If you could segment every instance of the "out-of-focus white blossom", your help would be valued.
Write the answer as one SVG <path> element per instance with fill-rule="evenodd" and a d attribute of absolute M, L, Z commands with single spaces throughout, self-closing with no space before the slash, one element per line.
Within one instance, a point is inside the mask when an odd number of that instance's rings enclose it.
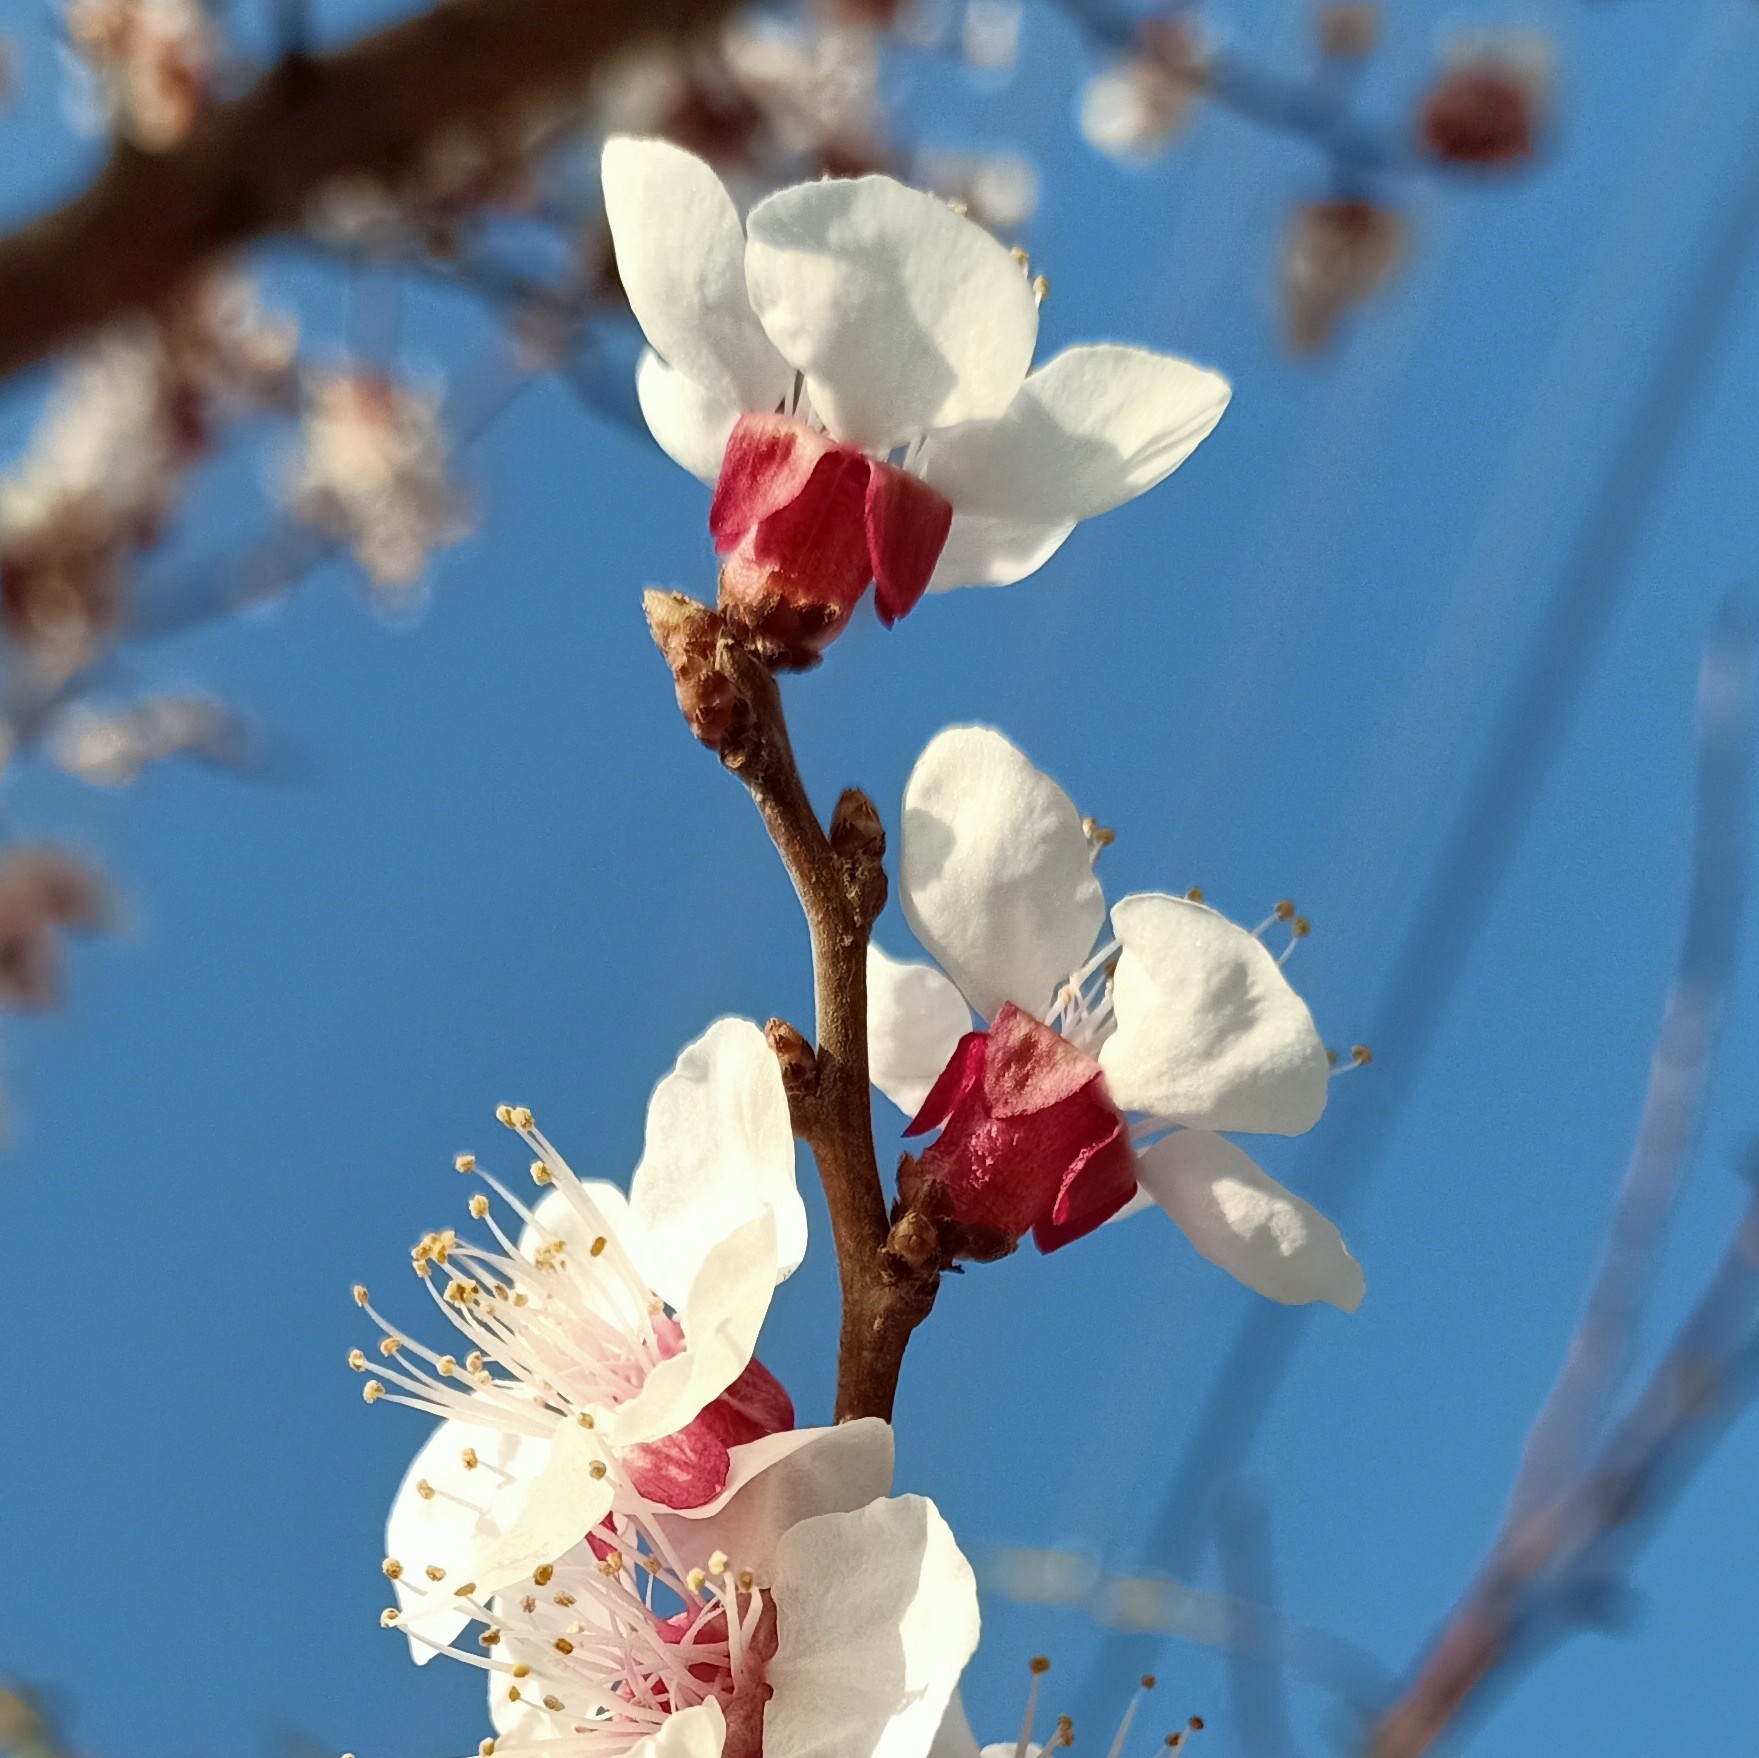
<path fill-rule="evenodd" d="M 52 393 L 26 450 L 0 479 L 0 628 L 52 673 L 70 671 L 85 663 L 117 623 L 129 556 L 155 541 L 179 494 L 183 474 L 210 451 L 217 421 L 247 407 L 290 399 L 296 330 L 292 322 L 263 311 L 249 282 L 217 273 L 180 292 L 157 318 L 119 324 L 71 359 Z"/>
<path fill-rule="evenodd" d="M 1035 213 L 1039 198 L 1039 179 L 1032 162 L 1020 154 L 1004 152 L 991 153 L 930 150 L 917 156 L 916 176 L 942 198 L 963 208 L 970 217 L 990 230 L 1003 234 L 1018 231 Z"/>
<path fill-rule="evenodd" d="M 197 696 L 164 695 L 111 711 L 78 702 L 59 713 L 51 724 L 44 743 L 51 761 L 67 773 L 96 786 L 117 787 L 131 785 L 149 765 L 183 754 L 222 764 L 239 763 L 245 751 L 244 727 L 237 717 L 213 699 Z"/>
<path fill-rule="evenodd" d="M 993 74 L 1010 71 L 1018 60 L 1022 26 L 1022 8 L 1018 0 L 967 0 L 962 20 L 961 41 L 965 59 L 971 66 Z"/>
<path fill-rule="evenodd" d="M 1365 198 L 1337 199 L 1303 203 L 1291 215 L 1284 238 L 1282 256 L 1282 290 L 1285 324 L 1290 347 L 1297 353 L 1311 353 L 1329 344 L 1341 319 L 1352 307 L 1370 298 L 1394 273 L 1405 255 L 1407 226 L 1399 212 Z"/>
<path fill-rule="evenodd" d="M 202 0 L 71 0 L 67 15 L 68 35 L 97 88 L 96 96 L 110 126 L 138 146 L 160 151 L 179 144 L 193 127 L 210 92 L 218 46 L 215 30 Z"/>
<path fill-rule="evenodd" d="M 1078 113 L 1080 130 L 1090 145 L 1106 155 L 1127 161 L 1148 158 L 1160 152 L 1187 126 L 1193 114 L 1202 76 L 1204 49 L 1194 27 L 1178 16 L 1151 21 L 1142 31 L 1138 49 L 1095 74 L 1082 89 Z"/>
<path fill-rule="evenodd" d="M 363 368 L 315 375 L 308 384 L 300 452 L 290 480 L 290 503 L 296 515 L 347 545 L 376 589 L 409 587 L 419 580 L 431 552 L 462 537 L 468 528 L 463 497 L 448 476 L 448 450 L 439 418 L 439 397 L 398 384 L 381 373 Z"/>
<path fill-rule="evenodd" d="M 878 95 L 879 46 L 874 29 L 860 25 L 817 22 L 794 24 L 771 18 L 755 18 L 731 23 L 721 39 L 725 65 L 744 95 L 761 111 L 785 153 L 815 168 L 846 171 L 877 167 L 885 128 Z"/>

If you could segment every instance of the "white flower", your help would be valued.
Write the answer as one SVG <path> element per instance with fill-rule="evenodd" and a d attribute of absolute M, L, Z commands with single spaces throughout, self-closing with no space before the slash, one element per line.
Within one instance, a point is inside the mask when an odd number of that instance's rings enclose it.
<path fill-rule="evenodd" d="M 1093 866 L 1096 847 L 1068 795 L 995 730 L 963 726 L 938 734 L 917 762 L 903 799 L 898 888 L 907 921 L 942 969 L 869 954 L 870 1050 L 874 1083 L 915 1119 L 913 1130 L 945 1126 L 918 1165 L 952 1194 L 959 1220 L 1020 1236 L 1030 1225 L 1046 1250 L 1097 1225 L 1127 1201 L 1129 1177 L 1168 1212 L 1202 1254 L 1269 1298 L 1294 1303 L 1323 1299 L 1352 1311 L 1363 1297 L 1362 1273 L 1330 1221 L 1267 1176 L 1220 1131 L 1299 1135 L 1318 1121 L 1326 1103 L 1330 1061 L 1309 1014 L 1261 937 L 1277 915 L 1249 934 L 1194 898 L 1143 892 L 1111 907 L 1112 938 L 1094 950 L 1108 912 Z M 1120 1158 L 1119 1112 L 1133 1115 L 1134 1166 Z M 991 1023 L 986 1037 L 972 1036 L 972 1009 Z"/>
<path fill-rule="evenodd" d="M 605 146 L 602 183 L 623 286 L 650 345 L 638 373 L 638 395 L 655 440 L 678 462 L 718 488 L 711 524 L 730 571 L 756 574 L 785 598 L 807 562 L 787 552 L 802 494 L 812 491 L 819 529 L 813 535 L 815 571 L 838 574 L 831 590 L 839 620 L 871 577 L 884 619 L 904 614 L 924 589 L 1014 582 L 1039 568 L 1079 522 L 1146 491 L 1177 468 L 1220 419 L 1230 391 L 1219 375 L 1176 358 L 1113 343 L 1072 347 L 1032 372 L 1039 299 L 1020 262 L 982 229 L 931 196 L 879 175 L 795 185 L 758 202 L 743 228 L 732 199 L 708 164 L 663 142 L 616 137 Z M 847 527 L 848 564 L 837 549 Z"/>
<path fill-rule="evenodd" d="M 482 1193 L 469 1206 L 493 1237 L 478 1245 L 449 1232 L 427 1234 L 414 1250 L 414 1268 L 464 1339 L 462 1358 L 428 1349 L 382 1320 L 359 1289 L 356 1296 L 385 1332 L 383 1364 L 365 1392 L 446 1418 L 416 1457 L 391 1509 L 387 1537 L 391 1555 L 493 1593 L 564 1553 L 610 1513 L 707 1509 L 762 1468 L 816 1442 L 813 1431 L 795 1432 L 788 1396 L 752 1355 L 776 1283 L 799 1264 L 807 1241 L 788 1108 L 774 1056 L 759 1029 L 745 1020 L 721 1020 L 685 1051 L 650 1100 L 646 1149 L 627 1198 L 612 1185 L 581 1182 L 524 1111 L 503 1106 L 501 1116 L 538 1155 L 532 1174 L 550 1193 L 532 1210 L 480 1172 L 523 1224 L 516 1239 L 503 1229 Z M 428 1594 L 406 1625 L 415 1644 L 449 1640 L 472 1614 Z M 459 1169 L 480 1173 L 471 1155 Z"/>
<path fill-rule="evenodd" d="M 754 1517 L 738 1522 L 733 1550 L 712 1516 L 691 1529 L 692 1548 L 679 1551 L 653 1523 L 634 1515 L 613 1515 L 595 1534 L 499 1597 L 463 1590 L 473 1620 L 486 1625 L 475 1650 L 448 1644 L 444 1653 L 485 1670 L 495 1751 L 502 1758 L 624 1758 L 845 1758 L 926 1758 L 979 1632 L 974 1574 L 933 1504 L 920 1497 L 887 1497 L 892 1447 L 888 1425 L 870 1417 L 836 1430 L 759 1481 L 789 1486 Z"/>
<path fill-rule="evenodd" d="M 100 89 L 100 102 L 110 124 L 133 143 L 154 151 L 173 147 L 191 131 L 209 92 L 218 44 L 203 0 L 74 0 L 68 10 L 68 33 Z"/>

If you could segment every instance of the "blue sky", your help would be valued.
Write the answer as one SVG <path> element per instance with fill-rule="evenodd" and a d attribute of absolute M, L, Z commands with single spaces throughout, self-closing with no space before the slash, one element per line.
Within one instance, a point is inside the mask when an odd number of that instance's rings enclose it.
<path fill-rule="evenodd" d="M 344 568 L 315 574 L 285 606 L 136 650 L 135 682 L 211 686 L 257 717 L 271 760 L 256 780 L 171 768 L 114 797 L 22 765 L 7 778 L 7 831 L 67 838 L 105 861 L 127 900 L 122 937 L 75 954 L 68 1011 L 6 1035 L 15 1142 L 0 1172 L 15 1240 L 1 1490 L 0 1670 L 52 1687 L 92 1758 L 240 1758 L 295 1734 L 367 1758 L 467 1752 L 483 1729 L 474 1677 L 410 1664 L 378 1624 L 382 1511 L 423 1425 L 407 1412 L 363 1406 L 342 1358 L 362 1334 L 347 1288 L 362 1279 L 414 1318 L 401 1266 L 413 1237 L 463 1214 L 450 1157 L 468 1146 L 511 1165 L 492 1107 L 523 1101 L 582 1168 L 623 1177 L 637 1156 L 647 1089 L 715 1015 L 808 1014 L 810 983 L 794 901 L 741 791 L 685 735 L 638 613 L 643 584 L 712 589 L 702 489 L 549 382 L 526 393 L 468 459 L 488 523 L 439 566 L 430 611 L 411 629 L 375 621 Z M 1033 582 L 930 601 L 889 636 L 868 620 L 787 693 L 803 768 L 821 802 L 859 782 L 891 823 L 912 758 L 949 721 L 997 724 L 1119 835 L 1102 868 L 1109 891 L 1194 885 L 1247 921 L 1290 894 L 1316 923 L 1292 970 L 1332 1042 L 1368 1036 L 1390 963 L 1511 677 L 1752 137 L 1759 16 L 1736 0 L 1436 6 L 1399 7 L 1365 102 L 1395 116 L 1450 25 L 1532 23 L 1557 39 L 1561 124 L 1548 162 L 1526 180 L 1410 188 L 1415 259 L 1326 362 L 1291 366 L 1276 341 L 1270 262 L 1285 205 L 1323 186 L 1309 153 L 1212 113 L 1165 162 L 1130 173 L 1093 156 L 1069 125 L 1080 48 L 1062 20 L 1034 9 L 1017 80 L 982 91 L 949 67 L 894 67 L 902 128 L 915 139 L 1024 147 L 1044 183 L 1028 242 L 1051 283 L 1042 353 L 1080 337 L 1134 338 L 1223 367 L 1237 391 L 1222 428 L 1165 488 L 1083 529 Z M 1288 1612 L 1403 1666 L 1469 1578 L 1569 1329 L 1634 1122 L 1684 909 L 1696 661 L 1719 602 L 1754 572 L 1759 314 L 1750 285 L 1676 450 L 1637 453 L 1656 485 L 1607 635 L 1424 1068 L 1386 1041 L 1314 1135 L 1265 1154 L 1276 1175 L 1313 1191 L 1353 1107 L 1403 1107 L 1347 1230 L 1370 1284 L 1361 1313 L 1314 1317 L 1256 1450 Z M 902 1486 L 934 1495 L 968 1548 L 1062 1544 L 1147 1571 L 1156 1509 L 1249 1300 L 1152 1213 L 1045 1260 L 1029 1252 L 951 1283 L 911 1352 L 899 1409 Z M 1759 1429 L 1738 1426 L 1640 1564 L 1635 1621 L 1623 1639 L 1584 1637 L 1498 1704 L 1467 1749 L 1502 1754 L 1733 1749 L 1759 1723 L 1759 1524 L 1750 1495 Z M 967 1701 L 985 1738 L 1012 1733 L 1032 1652 L 1054 1657 L 1049 1707 L 1080 1707 L 1084 1746 L 1106 1737 L 1138 1666 L 1079 1615 L 991 1599 Z M 1738 1213 L 1759 1005 L 1748 958 L 1645 1338 L 1653 1348 L 1690 1302 Z M 55 112 L 52 53 L 37 0 L 3 0 L 25 84 L 0 123 L 7 215 L 24 213 L 78 173 Z M 763 1351 L 812 1420 L 829 1413 L 835 1286 L 825 1231 L 777 1306 Z M 406 362 L 456 368 L 491 342 L 482 316 L 442 293 L 411 298 Z M 1173 1645 L 1158 1660 L 1167 1725 L 1198 1711 L 1228 1750 L 1226 1679 L 1211 1655 Z M 345 302 L 333 276 L 270 252 L 268 290 L 299 303 L 316 354 L 337 350 Z M 1284 0 L 1237 0 L 1217 15 L 1240 44 L 1289 64 L 1306 54 L 1304 15 Z M 193 510 L 188 554 L 247 535 L 254 461 L 224 467 Z M 1303 1751 L 1327 1751 L 1333 1725 L 1324 1695 L 1295 1691 Z M 24 386 L 0 415 L 10 448 L 32 411 Z M 910 949 L 894 907 L 881 943 Z"/>

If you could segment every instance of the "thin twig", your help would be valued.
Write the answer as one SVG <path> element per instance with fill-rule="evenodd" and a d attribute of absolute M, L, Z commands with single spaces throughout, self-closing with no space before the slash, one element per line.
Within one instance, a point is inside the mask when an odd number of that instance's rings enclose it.
<path fill-rule="evenodd" d="M 909 1335 L 932 1307 L 941 1265 L 934 1242 L 918 1236 L 927 1223 L 910 1216 L 895 1229 L 890 1224 L 873 1141 L 867 1043 L 866 957 L 871 928 L 886 898 L 883 828 L 866 794 L 845 790 L 826 831 L 809 800 L 791 748 L 776 679 L 737 639 L 718 614 L 682 595 L 655 591 L 645 595 L 650 629 L 673 671 L 680 705 L 693 732 L 749 790 L 802 903 L 811 939 L 816 1009 L 816 1047 L 778 1020 L 769 1031 L 783 1069 L 797 1133 L 812 1149 L 824 1188 L 837 1252 L 843 1304 L 836 1405 L 837 1421 L 872 1415 L 889 1419 Z"/>
<path fill-rule="evenodd" d="M 0 376 L 10 374 L 117 316 L 154 307 L 193 271 L 255 237 L 300 227 L 313 196 L 338 177 L 362 175 L 392 186 L 419 169 L 433 143 L 462 129 L 498 130 L 542 102 L 577 97 L 594 71 L 633 45 L 706 26 L 731 9 L 732 0 L 445 0 L 428 13 L 373 34 L 330 56 L 286 58 L 244 96 L 212 107 L 182 144 L 162 153 L 119 145 L 95 183 L 79 199 L 0 241 Z"/>
<path fill-rule="evenodd" d="M 1474 1585 L 1453 1612 L 1412 1682 L 1375 1725 L 1372 1758 L 1419 1758 L 1495 1683 L 1584 1623 L 1604 1615 L 1635 1546 L 1639 1513 L 1651 1524 L 1664 1502 L 1661 1486 L 1676 1482 L 1751 1392 L 1752 1369 L 1737 1366 L 1759 1343 L 1730 1340 L 1745 1327 L 1759 1289 L 1759 1206 L 1746 1214 L 1707 1293 L 1629 1415 L 1590 1463 L 1582 1464 L 1625 1356 L 1650 1256 L 1681 1164 L 1694 1138 L 1705 1073 L 1732 968 L 1743 897 L 1756 644 L 1744 621 L 1726 612 L 1704 662 L 1700 695 L 1698 811 L 1691 904 L 1679 972 L 1658 1043 L 1643 1119 L 1612 1222 L 1605 1255 L 1560 1377 L 1530 1434 L 1507 1519 Z"/>

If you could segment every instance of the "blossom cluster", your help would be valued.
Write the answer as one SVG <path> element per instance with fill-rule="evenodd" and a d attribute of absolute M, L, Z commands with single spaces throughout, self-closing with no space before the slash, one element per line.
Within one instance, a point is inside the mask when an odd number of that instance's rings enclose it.
<path fill-rule="evenodd" d="M 423 1234 L 411 1266 L 457 1339 L 435 1348 L 354 1295 L 382 1335 L 349 1356 L 369 1403 L 399 1403 L 437 1419 L 392 1501 L 383 1566 L 397 1601 L 383 1613 L 421 1663 L 441 1654 L 484 1672 L 492 1734 L 480 1751 L 611 1758 L 814 1758 L 822 1752 L 976 1758 L 957 1687 L 980 1636 L 974 1573 L 933 1502 L 895 1489 L 890 1423 L 864 1411 L 831 1427 L 798 1427 L 793 1398 L 757 1355 L 772 1296 L 808 1249 L 782 1037 L 726 1017 L 687 1047 L 650 1097 L 643 1155 L 626 1186 L 578 1176 L 523 1106 L 498 1112 L 528 1155 L 533 1196 L 462 1154 L 473 1231 Z M 872 587 L 881 620 L 894 622 L 931 590 L 1022 578 L 1061 546 L 1077 523 L 1163 481 L 1216 425 L 1230 389 L 1209 369 L 1128 345 L 1074 347 L 1033 371 L 1041 282 L 966 216 L 882 175 L 801 185 L 761 199 L 746 217 L 703 159 L 659 141 L 614 136 L 604 149 L 604 187 L 621 279 L 650 345 L 637 377 L 642 409 L 663 449 L 714 487 L 708 527 L 722 559 L 718 614 L 678 599 L 776 672 L 815 661 Z M 1199 1253 L 1269 1300 L 1357 1308 L 1364 1276 L 1333 1223 L 1262 1170 L 1233 1135 L 1298 1136 L 1319 1122 L 1337 1065 L 1285 970 L 1309 926 L 1285 900 L 1248 931 L 1187 890 L 1105 898 L 1095 865 L 1112 838 L 998 730 L 967 724 L 933 738 L 909 775 L 895 844 L 903 915 L 934 964 L 866 948 L 867 1057 L 874 1087 L 909 1118 L 890 1221 L 930 1273 L 1009 1254 L 1028 1236 L 1048 1254 L 1147 1206 L 1163 1209 Z M 721 697 L 692 720 L 707 743 L 731 734 Z"/>

